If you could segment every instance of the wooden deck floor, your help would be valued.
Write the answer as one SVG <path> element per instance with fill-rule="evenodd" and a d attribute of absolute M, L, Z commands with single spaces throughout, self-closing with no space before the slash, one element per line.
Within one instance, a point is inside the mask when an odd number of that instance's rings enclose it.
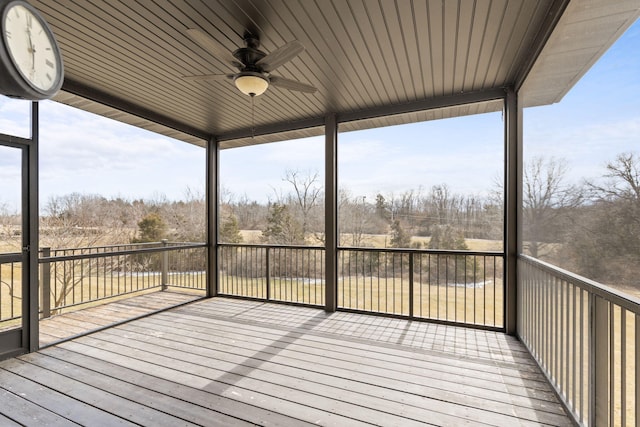
<path fill-rule="evenodd" d="M 42 347 L 61 340 L 151 313 L 163 309 L 199 299 L 204 295 L 190 292 L 157 291 L 141 295 L 131 296 L 116 301 L 104 303 L 100 305 L 49 317 L 40 321 L 40 327 L 39 342 Z"/>
<path fill-rule="evenodd" d="M 522 345 L 516 339 L 502 334 L 417 322 L 347 313 L 326 314 L 323 310 L 223 298 L 215 298 L 192 303 L 50 347 L 39 352 L 0 362 L 0 425 L 137 425 L 273 425 L 298 426 L 311 424 L 344 426 L 483 425 L 513 426 L 518 425 L 572 425 L 545 380 Z"/>

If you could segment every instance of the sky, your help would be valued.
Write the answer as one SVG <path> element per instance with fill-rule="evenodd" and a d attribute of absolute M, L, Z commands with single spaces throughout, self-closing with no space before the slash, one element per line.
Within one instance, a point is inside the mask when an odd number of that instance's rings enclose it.
<path fill-rule="evenodd" d="M 378 193 L 388 196 L 397 195 L 409 190 L 426 190 L 435 185 L 446 183 L 453 190 L 460 193 L 480 193 L 491 187 L 496 176 L 500 176 L 503 163 L 502 113 L 494 113 L 480 116 L 469 116 L 448 120 L 341 133 L 338 138 L 338 178 L 340 190 L 347 191 L 353 197 L 364 196 L 373 201 Z M 221 179 L 223 187 L 236 196 L 264 202 L 277 197 L 278 193 L 290 191 L 293 187 L 282 180 L 287 170 L 298 170 L 303 177 L 319 174 L 319 185 L 324 185 L 324 137 L 313 137 L 302 140 L 225 150 L 221 152 Z"/>
<path fill-rule="evenodd" d="M 606 162 L 614 159 L 618 153 L 633 151 L 640 153 L 640 20 L 637 20 L 626 32 L 603 56 L 559 103 L 547 106 L 524 109 L 524 125 L 525 159 L 537 156 L 555 157 L 559 159 L 564 159 L 569 167 L 567 179 L 577 184 L 584 179 L 595 180 L 602 176 Z"/>
<path fill-rule="evenodd" d="M 205 153 L 204 149 L 50 101 L 43 101 L 40 106 L 40 203 L 43 208 L 50 198 L 74 192 L 132 199 L 183 199 L 187 191 L 205 194 Z M 487 194 L 502 176 L 503 148 L 502 113 L 481 115 L 340 134 L 338 151 L 340 188 L 355 197 L 397 194 L 410 190 L 427 192 L 432 186 L 446 183 L 454 193 Z M 574 87 L 559 104 L 526 109 L 524 115 L 525 160 L 535 156 L 555 157 L 566 161 L 568 168 L 566 179 L 576 183 L 602 175 L 605 162 L 623 151 L 640 151 L 640 21 L 635 23 Z M 291 188 L 283 179 L 286 170 L 297 170 L 304 176 L 319 173 L 318 185 L 323 186 L 324 137 L 303 139 L 221 151 L 221 182 L 227 196 L 264 202 Z M 0 209 L 17 210 L 19 193 L 19 165 L 15 149 L 0 147 Z M 29 102 L 0 97 L 0 133 L 29 137 Z"/>

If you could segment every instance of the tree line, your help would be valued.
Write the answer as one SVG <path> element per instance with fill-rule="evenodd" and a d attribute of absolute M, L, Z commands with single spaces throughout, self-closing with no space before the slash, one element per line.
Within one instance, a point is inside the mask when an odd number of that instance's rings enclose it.
<path fill-rule="evenodd" d="M 129 243 L 157 242 L 163 239 L 186 242 L 201 242 L 206 240 L 206 205 L 202 194 L 187 189 L 182 200 L 177 201 L 169 200 L 163 195 L 157 195 L 153 198 L 128 200 L 120 197 L 108 198 L 100 195 L 82 194 L 75 193 L 52 197 L 43 205 L 43 214 L 40 218 L 40 229 L 41 247 L 64 248 L 74 248 Z"/>
<path fill-rule="evenodd" d="M 586 179 L 579 183 L 568 183 L 566 177 L 569 165 L 563 160 L 538 157 L 527 163 L 524 173 L 523 204 L 523 236 L 525 252 L 596 281 L 629 289 L 639 288 L 640 262 L 640 155 L 634 151 L 619 154 L 605 163 L 600 178 Z"/>
<path fill-rule="evenodd" d="M 602 283 L 636 289 L 640 272 L 640 155 L 634 151 L 619 154 L 604 164 L 599 176 L 572 183 L 568 181 L 569 164 L 566 160 L 549 157 L 535 157 L 527 160 L 523 171 L 522 206 L 523 252 Z M 346 188 L 339 191 L 339 219 L 340 245 L 357 247 L 382 246 L 399 248 L 468 249 L 466 239 L 485 239 L 501 242 L 503 233 L 503 190 L 499 182 L 488 196 L 454 194 L 446 184 L 435 185 L 426 191 L 421 188 L 396 194 L 377 194 L 372 201 L 363 196 L 352 196 Z M 240 230 L 262 230 L 258 240 L 263 243 L 284 244 L 323 243 L 323 196 L 316 174 L 301 174 L 297 171 L 287 171 L 283 180 L 291 184 L 289 193 L 281 193 L 267 204 L 260 204 L 245 197 L 236 200 L 230 195 L 222 205 L 221 242 L 236 243 L 243 240 Z M 386 236 L 382 244 L 372 236 Z"/>
<path fill-rule="evenodd" d="M 598 178 L 575 183 L 568 182 L 569 163 L 561 159 L 538 157 L 526 161 L 523 173 L 523 252 L 603 283 L 637 287 L 640 262 L 640 154 L 633 152 L 619 154 L 605 164 Z M 338 196 L 340 246 L 450 249 L 467 249 L 467 239 L 487 239 L 501 244 L 503 232 L 503 201 L 501 184 L 497 184 L 488 195 L 455 194 L 445 183 L 426 188 L 420 187 L 397 193 L 377 193 L 374 198 L 351 194 L 347 188 L 340 188 Z M 166 238 L 175 241 L 206 241 L 206 208 L 203 194 L 187 190 L 183 201 L 169 201 L 163 195 L 147 200 L 130 200 L 92 195 L 72 194 L 53 197 L 45 202 L 41 219 L 41 246 L 59 248 L 156 241 Z M 223 190 L 220 202 L 220 241 L 224 243 L 262 243 L 296 245 L 322 245 L 324 241 L 324 195 L 323 186 L 318 173 L 289 170 L 283 174 L 283 187 L 272 194 L 267 202 L 260 202 Z M 0 213 L 0 233 L 4 242 L 19 241 L 19 218 L 3 209 Z"/>
<path fill-rule="evenodd" d="M 367 200 L 366 196 L 353 196 L 348 189 L 340 188 L 338 196 L 338 210 L 340 241 L 341 246 L 369 247 L 380 246 L 372 236 L 389 236 L 383 246 L 400 248 L 421 247 L 422 243 L 411 237 L 435 237 L 439 249 L 463 249 L 461 242 L 466 238 L 474 238 L 500 240 L 502 235 L 502 201 L 494 195 L 488 196 L 454 194 L 445 183 L 431 187 L 427 192 L 421 188 L 408 190 L 401 193 L 377 194 L 374 200 Z M 277 192 L 267 203 L 259 203 L 244 196 L 237 198 L 226 190 L 221 205 L 220 241 L 226 243 L 238 243 L 244 240 L 240 230 L 258 230 L 262 232 L 249 243 L 296 244 L 324 244 L 324 193 L 317 172 L 302 173 L 296 170 L 288 170 L 282 179 L 289 187 Z"/>

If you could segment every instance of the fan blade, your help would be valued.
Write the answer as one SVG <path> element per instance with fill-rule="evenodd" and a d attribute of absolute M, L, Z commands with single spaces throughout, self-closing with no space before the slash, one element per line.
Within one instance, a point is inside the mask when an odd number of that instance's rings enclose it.
<path fill-rule="evenodd" d="M 191 39 L 215 57 L 235 67 L 243 67 L 244 65 L 228 51 L 222 48 L 210 35 L 199 29 L 193 28 L 185 30 L 186 32 Z"/>
<path fill-rule="evenodd" d="M 299 41 L 295 40 L 284 45 L 257 61 L 256 65 L 260 66 L 263 71 L 268 72 L 272 71 L 281 65 L 292 59 L 305 50 L 304 46 Z"/>
<path fill-rule="evenodd" d="M 182 76 L 187 81 L 222 81 L 228 79 L 233 79 L 235 74 L 208 74 L 204 75 Z"/>
<path fill-rule="evenodd" d="M 301 82 L 280 77 L 276 76 L 269 76 L 270 84 L 277 87 L 295 91 L 298 91 L 308 93 L 314 93 L 318 90 L 316 88 L 310 85 Z"/>

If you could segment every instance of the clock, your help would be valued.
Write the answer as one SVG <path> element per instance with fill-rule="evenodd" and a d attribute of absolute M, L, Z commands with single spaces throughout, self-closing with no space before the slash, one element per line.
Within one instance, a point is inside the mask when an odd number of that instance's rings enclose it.
<path fill-rule="evenodd" d="M 0 94 L 16 98 L 31 100 L 39 100 L 48 99 L 54 96 L 62 86 L 64 74 L 62 56 L 52 31 L 45 20 L 35 8 L 25 1 L 21 0 L 0 0 Z"/>

